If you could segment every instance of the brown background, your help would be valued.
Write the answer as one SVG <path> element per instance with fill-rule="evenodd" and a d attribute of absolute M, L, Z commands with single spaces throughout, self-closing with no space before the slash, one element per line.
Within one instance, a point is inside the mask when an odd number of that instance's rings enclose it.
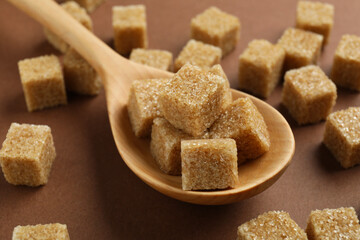
<path fill-rule="evenodd" d="M 4 1 L 0 1 L 0 143 L 4 140 L 11 122 L 46 124 L 52 128 L 57 154 L 48 185 L 38 188 L 16 187 L 9 184 L 0 175 L 0 239 L 11 239 L 12 231 L 16 225 L 21 225 L 57 222 L 67 224 L 71 239 L 236 239 L 236 227 L 264 212 L 272 210 L 286 210 L 305 229 L 307 217 L 311 210 L 352 206 L 360 213 L 360 166 L 344 171 L 321 143 L 325 123 L 298 127 L 280 104 L 281 85 L 267 101 L 283 113 L 293 129 L 296 141 L 296 151 L 290 167 L 274 185 L 264 192 L 248 200 L 225 206 L 199 206 L 181 202 L 165 196 L 153 190 L 136 177 L 123 162 L 114 144 L 107 116 L 104 92 L 94 98 L 69 95 L 69 105 L 32 113 L 27 112 L 17 67 L 17 60 L 52 53 L 59 54 L 46 42 L 40 25 Z M 91 14 L 94 24 L 95 34 L 107 43 L 112 45 L 111 6 L 141 3 L 146 4 L 150 48 L 170 50 L 176 57 L 189 38 L 190 19 L 211 5 L 215 5 L 226 11 L 239 17 L 242 24 L 241 39 L 235 50 L 221 61 L 233 88 L 237 88 L 237 75 L 238 57 L 251 39 L 262 38 L 275 43 L 286 28 L 294 25 L 296 0 L 233 1 L 194 1 L 190 0 L 174 1 L 163 0 L 131 1 L 108 1 Z M 329 1 L 336 6 L 335 25 L 329 42 L 321 56 L 320 65 L 328 75 L 331 69 L 333 54 L 341 35 L 347 33 L 360 35 L 360 0 Z M 337 103 L 334 110 L 342 109 L 351 106 L 359 106 L 360 94 L 339 89 Z"/>

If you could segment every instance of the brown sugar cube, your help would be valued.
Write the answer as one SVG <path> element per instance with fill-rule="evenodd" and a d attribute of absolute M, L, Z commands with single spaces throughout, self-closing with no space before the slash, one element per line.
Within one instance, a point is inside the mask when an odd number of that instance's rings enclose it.
<path fill-rule="evenodd" d="M 348 168 L 360 163 L 360 107 L 351 107 L 347 109 L 335 112 L 329 115 L 326 121 L 324 137 L 323 141 L 325 145 L 332 153 L 344 168 Z"/>
<path fill-rule="evenodd" d="M 278 44 L 284 48 L 286 54 L 284 62 L 284 69 L 287 70 L 297 68 L 308 65 L 312 64 L 316 64 L 321 51 L 323 36 L 318 34 L 299 29 L 289 28 L 283 33 L 281 38 L 279 39 Z"/>
<path fill-rule="evenodd" d="M 224 102 L 226 80 L 219 76 L 206 71 L 204 71 L 197 67 L 189 64 L 186 64 L 175 74 L 171 80 L 166 83 L 164 88 L 159 95 L 159 104 L 160 110 L 166 119 L 175 127 L 193 136 L 197 137 L 202 136 L 205 132 L 219 116 L 223 110 Z"/>
<path fill-rule="evenodd" d="M 60 63 L 58 57 L 51 55 L 27 59 L 25 59 L 18 62 L 18 66 L 28 111 L 31 112 L 35 110 L 40 110 L 44 108 L 67 104 L 67 100 L 63 75 Z"/>
<path fill-rule="evenodd" d="M 291 219 L 290 215 L 286 212 L 282 211 L 271 211 L 258 216 L 258 217 L 247 222 L 238 227 L 238 240 L 261 239 L 276 239 L 307 240 L 307 237 L 303 229 L 301 229 L 295 221 Z"/>
<path fill-rule="evenodd" d="M 51 129 L 45 125 L 22 124 L 12 123 L 1 148 L 0 153 L 0 163 L 6 180 L 10 183 L 16 185 L 38 186 L 47 184 L 52 164 L 56 156 Z"/>
<path fill-rule="evenodd" d="M 182 177 L 182 186 L 183 190 L 208 190 L 217 189 L 234 188 L 238 182 L 237 153 L 236 144 L 233 139 L 202 139 L 198 140 L 181 140 L 181 155 Z"/>
<path fill-rule="evenodd" d="M 319 67 L 311 65 L 286 72 L 282 96 L 282 103 L 288 110 L 291 115 L 296 121 L 300 125 L 304 124 L 315 123 L 325 119 L 331 113 L 332 109 L 335 104 L 337 96 L 335 84 L 331 81 Z"/>
<path fill-rule="evenodd" d="M 343 208 L 318 210 L 312 211 L 308 219 L 306 231 L 309 240 L 332 239 L 349 239 L 353 240 L 360 239 L 360 227 L 358 218 L 355 211 L 353 207 L 347 208 Z"/>
<path fill-rule="evenodd" d="M 172 53 L 168 51 L 162 50 L 155 50 L 136 48 L 138 49 L 133 49 L 130 55 L 130 60 L 138 63 L 146 65 L 163 70 L 170 71 L 171 71 L 173 58 Z"/>
<path fill-rule="evenodd" d="M 285 52 L 281 46 L 274 45 L 269 42 L 265 40 L 254 40 L 249 43 L 247 48 L 239 58 L 239 83 L 240 89 L 246 90 L 258 96 L 265 98 L 269 97 L 269 96 L 276 86 L 280 80 L 283 63 L 285 56 Z"/>
<path fill-rule="evenodd" d="M 353 90 L 360 91 L 360 54 L 359 56 L 360 48 L 360 37 L 352 35 L 343 35 L 338 45 L 335 53 L 331 75 L 331 78 L 336 85 L 345 88 Z"/>
<path fill-rule="evenodd" d="M 119 53 L 123 55 L 127 55 L 131 53 L 132 49 L 137 48 L 147 48 L 148 43 L 147 34 L 146 13 L 146 9 L 144 5 L 131 5 L 129 6 L 114 6 L 112 9 L 112 22 L 114 33 L 114 44 L 115 50 Z"/>
<path fill-rule="evenodd" d="M 168 174 L 175 175 L 181 175 L 181 157 L 180 153 L 181 145 L 181 140 L 186 139 L 191 139 L 191 136 L 176 128 L 171 125 L 166 119 L 162 118 L 154 118 L 151 134 L 151 138 L 150 147 L 152 155 L 156 161 L 158 165 L 162 171 Z"/>
<path fill-rule="evenodd" d="M 162 116 L 159 109 L 158 101 L 160 89 L 164 86 L 168 79 L 146 79 L 144 80 L 137 80 L 133 81 L 129 96 L 128 103 L 128 111 L 131 124 L 132 128 L 134 132 L 137 137 L 145 137 L 150 136 L 151 132 L 151 128 L 154 118 Z"/>
<path fill-rule="evenodd" d="M 187 63 L 203 68 L 207 69 L 211 67 L 216 64 L 220 64 L 221 54 L 221 49 L 217 47 L 197 41 L 193 40 L 189 40 L 185 47 L 182 50 L 179 55 L 175 60 L 174 65 L 174 71 L 176 72 L 183 66 Z"/>
<path fill-rule="evenodd" d="M 231 138 L 235 140 L 237 144 L 239 164 L 247 159 L 251 159 L 256 158 L 268 151 L 270 146 L 270 139 L 266 124 L 261 114 L 249 98 L 239 98 L 231 103 L 221 116 L 217 119 L 211 127 L 209 132 L 210 138 Z"/>
<path fill-rule="evenodd" d="M 304 1 L 299 1 L 297 5 L 296 18 L 296 27 L 305 30 L 320 34 L 324 37 L 323 43 L 324 45 L 328 43 L 329 36 L 333 26 L 334 18 L 334 6 L 330 4 L 318 2 Z"/>
<path fill-rule="evenodd" d="M 237 17 L 231 15 L 222 11 L 216 7 L 210 7 L 200 14 L 195 17 L 191 20 L 191 38 L 209 44 L 216 46 L 222 49 L 222 56 L 226 55 L 234 49 L 240 37 L 240 22 Z"/>
<path fill-rule="evenodd" d="M 34 225 L 22 226 L 18 226 L 14 228 L 13 233 L 12 240 L 41 240 L 39 239 L 48 240 L 70 240 L 69 234 L 67 228 L 68 227 L 64 224 L 54 223 L 56 224 L 50 224 L 40 225 L 42 224 Z"/>
<path fill-rule="evenodd" d="M 81 6 L 87 10 L 87 12 L 91 13 L 92 12 L 104 2 L 106 0 L 73 0 L 75 1 Z"/>
<path fill-rule="evenodd" d="M 79 6 L 79 4 L 73 1 L 69 1 L 61 4 L 61 7 L 75 19 L 79 22 L 86 28 L 90 31 L 93 31 L 92 21 L 90 17 L 87 13 L 86 10 Z M 63 53 L 65 53 L 69 46 L 66 42 L 62 40 L 63 39 L 46 28 L 44 28 L 44 32 L 46 37 L 50 44 L 58 50 Z"/>
<path fill-rule="evenodd" d="M 102 86 L 102 82 L 100 77 L 97 73 L 86 60 L 79 55 L 74 49 L 70 48 L 66 52 L 63 59 L 64 73 L 65 85 L 67 90 L 80 94 L 89 95 L 98 95 Z"/>
<path fill-rule="evenodd" d="M 227 77 L 220 64 L 217 64 L 210 68 L 209 72 L 218 76 L 222 77 L 225 81 L 224 89 L 223 104 L 222 109 L 224 110 L 231 104 L 232 100 L 232 92 L 231 94 L 230 84 Z"/>

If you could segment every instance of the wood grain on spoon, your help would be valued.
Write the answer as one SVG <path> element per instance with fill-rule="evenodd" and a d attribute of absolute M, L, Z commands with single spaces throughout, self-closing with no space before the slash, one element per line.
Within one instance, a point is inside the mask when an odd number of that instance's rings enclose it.
<path fill-rule="evenodd" d="M 294 153 L 295 145 L 293 134 L 288 124 L 279 112 L 264 102 L 247 94 L 232 89 L 233 99 L 246 96 L 250 97 L 264 117 L 269 130 L 271 143 L 270 151 L 259 158 L 248 162 L 239 167 L 239 185 L 233 189 L 218 191 L 183 191 L 181 187 L 181 177 L 163 174 L 150 155 L 149 140 L 137 139 L 132 132 L 126 108 L 128 97 L 129 89 L 133 80 L 141 79 L 171 77 L 172 73 L 144 66 L 127 60 L 115 52 L 75 20 L 53 1 L 15 0 L 8 0 L 14 5 L 60 36 L 76 50 L 95 68 L 102 78 L 105 90 L 109 118 L 114 139 L 121 156 L 129 168 L 146 183 L 163 194 L 183 201 L 200 204 L 225 204 L 251 197 L 263 191 L 274 183 L 281 175 L 289 164 Z"/>

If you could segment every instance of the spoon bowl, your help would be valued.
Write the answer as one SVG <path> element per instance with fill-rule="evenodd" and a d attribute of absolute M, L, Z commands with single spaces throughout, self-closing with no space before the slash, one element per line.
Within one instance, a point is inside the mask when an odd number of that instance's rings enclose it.
<path fill-rule="evenodd" d="M 162 172 L 157 166 L 150 153 L 149 140 L 136 138 L 132 131 L 126 107 L 130 87 L 133 80 L 142 79 L 172 77 L 172 73 L 141 65 L 127 60 L 115 52 L 65 12 L 59 5 L 52 1 L 14 0 L 8 0 L 14 5 L 60 36 L 85 58 L 97 71 L 102 78 L 105 90 L 108 113 L 113 136 L 120 155 L 129 168 L 140 178 L 151 187 L 168 196 L 182 201 L 199 204 L 210 205 L 227 204 L 251 197 L 263 191 L 272 185 L 283 173 L 291 161 L 295 148 L 294 136 L 287 122 L 278 111 L 266 103 L 250 95 L 232 89 L 233 99 L 247 96 L 252 100 L 262 114 L 268 127 L 271 144 L 269 152 L 256 159 L 246 162 L 239 166 L 239 184 L 233 189 L 210 191 L 183 191 L 181 184 L 181 177 L 168 175 Z"/>

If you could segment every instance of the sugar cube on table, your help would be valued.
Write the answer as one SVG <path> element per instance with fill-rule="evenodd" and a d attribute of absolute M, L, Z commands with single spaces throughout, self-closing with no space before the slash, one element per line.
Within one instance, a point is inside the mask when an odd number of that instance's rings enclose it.
<path fill-rule="evenodd" d="M 84 9 L 77 3 L 73 1 L 69 1 L 64 3 L 63 4 L 62 2 L 61 7 L 75 19 L 79 22 L 86 28 L 90 31 L 93 31 L 92 21 L 90 17 Z M 58 50 L 63 53 L 65 53 L 69 46 L 66 42 L 62 40 L 61 36 L 59 36 L 55 34 L 46 28 L 44 28 L 44 32 L 47 39 L 51 45 L 52 45 Z"/>
<path fill-rule="evenodd" d="M 350 108 L 343 110 L 335 112 L 329 115 L 326 121 L 323 141 L 325 145 L 331 152 L 344 168 L 348 168 L 360 163 L 360 107 L 350 107 Z"/>
<path fill-rule="evenodd" d="M 296 18 L 296 27 L 305 30 L 320 34 L 324 37 L 323 43 L 324 45 L 328 43 L 329 36 L 331 32 L 333 26 L 334 20 L 334 6 L 330 4 L 326 3 L 307 1 L 299 1 L 297 5 Z"/>
<path fill-rule="evenodd" d="M 335 104 L 337 96 L 335 85 L 318 66 L 311 65 L 297 69 L 294 69 L 286 72 L 282 96 L 282 103 L 288 110 L 291 115 L 296 121 L 300 125 L 304 124 L 315 123 L 325 119 L 331 113 L 332 109 Z"/>
<path fill-rule="evenodd" d="M 302 29 L 288 28 L 281 37 L 278 42 L 279 45 L 284 48 L 286 54 L 285 56 L 284 65 L 283 69 L 287 70 L 297 68 L 308 65 L 312 64 L 316 64 L 320 54 L 323 38 L 323 36 L 318 34 L 303 30 Z"/>
<path fill-rule="evenodd" d="M 360 41 L 360 37 L 353 35 L 343 35 L 338 45 L 335 53 L 331 75 L 331 78 L 337 86 L 357 91 L 360 91 Z"/>
<path fill-rule="evenodd" d="M 160 92 L 158 101 L 161 112 L 168 121 L 175 127 L 195 137 L 202 136 L 205 132 L 219 116 L 223 110 L 225 95 L 226 97 L 226 80 L 222 77 L 200 69 L 198 67 L 186 64 L 175 74 L 171 80 L 166 83 L 164 88 Z"/>
<path fill-rule="evenodd" d="M 223 11 L 216 7 L 210 7 L 200 14 L 195 17 L 191 20 L 191 38 L 209 44 L 216 46 L 222 49 L 222 56 L 226 55 L 234 49 L 240 37 L 240 22 L 238 18 Z"/>
<path fill-rule="evenodd" d="M 239 163 L 243 162 L 247 159 L 257 158 L 269 150 L 270 146 L 270 136 L 265 122 L 261 114 L 249 98 L 238 98 L 237 100 L 233 101 L 214 123 L 209 130 L 209 134 L 210 138 L 231 138 L 235 140 L 237 146 Z"/>
<path fill-rule="evenodd" d="M 163 70 L 170 71 L 172 70 L 172 66 L 173 58 L 172 53 L 168 51 L 162 50 L 145 49 L 137 48 L 138 49 L 133 49 L 130 55 L 129 59 L 132 61 L 142 64 L 146 65 Z"/>
<path fill-rule="evenodd" d="M 127 55 L 131 53 L 132 49 L 137 48 L 147 48 L 148 42 L 147 34 L 146 11 L 146 7 L 143 5 L 130 5 L 128 6 L 114 6 L 112 9 L 112 22 L 114 34 L 114 44 L 115 50 L 119 53 L 123 55 Z"/>
<path fill-rule="evenodd" d="M 42 224 L 34 225 L 22 226 L 18 226 L 14 228 L 13 233 L 12 240 L 70 240 L 69 234 L 67 228 L 68 227 L 64 224 L 54 223 L 56 224 L 48 224 L 40 225 Z"/>
<path fill-rule="evenodd" d="M 193 40 L 189 40 L 185 47 L 182 50 L 179 55 L 175 60 L 174 65 L 174 71 L 176 72 L 187 63 L 193 65 L 197 66 L 204 69 L 207 69 L 211 67 L 216 64 L 219 64 L 221 59 L 221 49 L 217 47 L 199 41 Z"/>
<path fill-rule="evenodd" d="M 56 152 L 50 127 L 43 125 L 22 124 L 12 123 L 1 148 L 0 153 L 0 163 L 6 180 L 10 183 L 16 185 L 38 186 L 46 184 L 51 170 L 52 164 L 56 156 Z"/>
<path fill-rule="evenodd" d="M 181 175 L 181 140 L 186 139 L 193 139 L 190 135 L 172 126 L 166 119 L 162 118 L 154 118 L 151 134 L 151 138 L 150 147 L 152 155 L 156 161 L 161 170 L 165 173 L 172 175 Z"/>
<path fill-rule="evenodd" d="M 143 80 L 137 80 L 133 81 L 130 91 L 128 102 L 128 111 L 131 124 L 132 128 L 134 132 L 137 137 L 145 137 L 150 136 L 151 132 L 151 128 L 153 121 L 156 117 L 163 116 L 160 112 L 158 100 L 160 92 L 162 88 L 169 79 L 145 79 Z"/>
<path fill-rule="evenodd" d="M 104 2 L 106 0 L 73 0 L 75 1 L 81 6 L 87 10 L 87 12 L 91 13 L 92 12 Z"/>
<path fill-rule="evenodd" d="M 360 227 L 358 217 L 353 207 L 343 208 L 318 210 L 312 211 L 308 219 L 306 231 L 309 240 L 334 239 L 349 239 L 353 240 L 360 239 Z"/>
<path fill-rule="evenodd" d="M 86 60 L 79 55 L 73 48 L 69 48 L 66 52 L 63 58 L 63 67 L 66 90 L 74 92 L 79 94 L 90 95 L 95 95 L 99 94 L 102 86 L 102 82 L 100 77 L 97 73 Z"/>
<path fill-rule="evenodd" d="M 238 182 L 237 153 L 236 144 L 233 139 L 200 139 L 196 140 L 181 140 L 181 156 L 182 178 L 182 186 L 183 190 L 209 190 L 230 188 L 234 188 Z"/>
<path fill-rule="evenodd" d="M 24 92 L 27 108 L 29 112 L 59 105 L 67 104 L 67 99 L 62 69 L 59 59 L 54 55 L 49 55 L 47 56 L 43 56 L 22 60 L 18 62 L 18 66 L 22 85 Z"/>
<path fill-rule="evenodd" d="M 247 222 L 238 227 L 238 240 L 263 239 L 277 239 L 306 240 L 308 239 L 303 229 L 301 229 L 295 221 L 291 219 L 290 215 L 286 212 L 282 211 L 271 211 L 258 216 L 258 217 Z"/>
<path fill-rule="evenodd" d="M 267 98 L 275 88 L 279 81 L 281 76 L 282 68 L 285 56 L 285 52 L 282 47 L 272 44 L 266 40 L 252 40 L 249 44 L 246 50 L 241 55 L 239 58 L 239 88 L 245 90 L 253 94 L 263 98 Z"/>

